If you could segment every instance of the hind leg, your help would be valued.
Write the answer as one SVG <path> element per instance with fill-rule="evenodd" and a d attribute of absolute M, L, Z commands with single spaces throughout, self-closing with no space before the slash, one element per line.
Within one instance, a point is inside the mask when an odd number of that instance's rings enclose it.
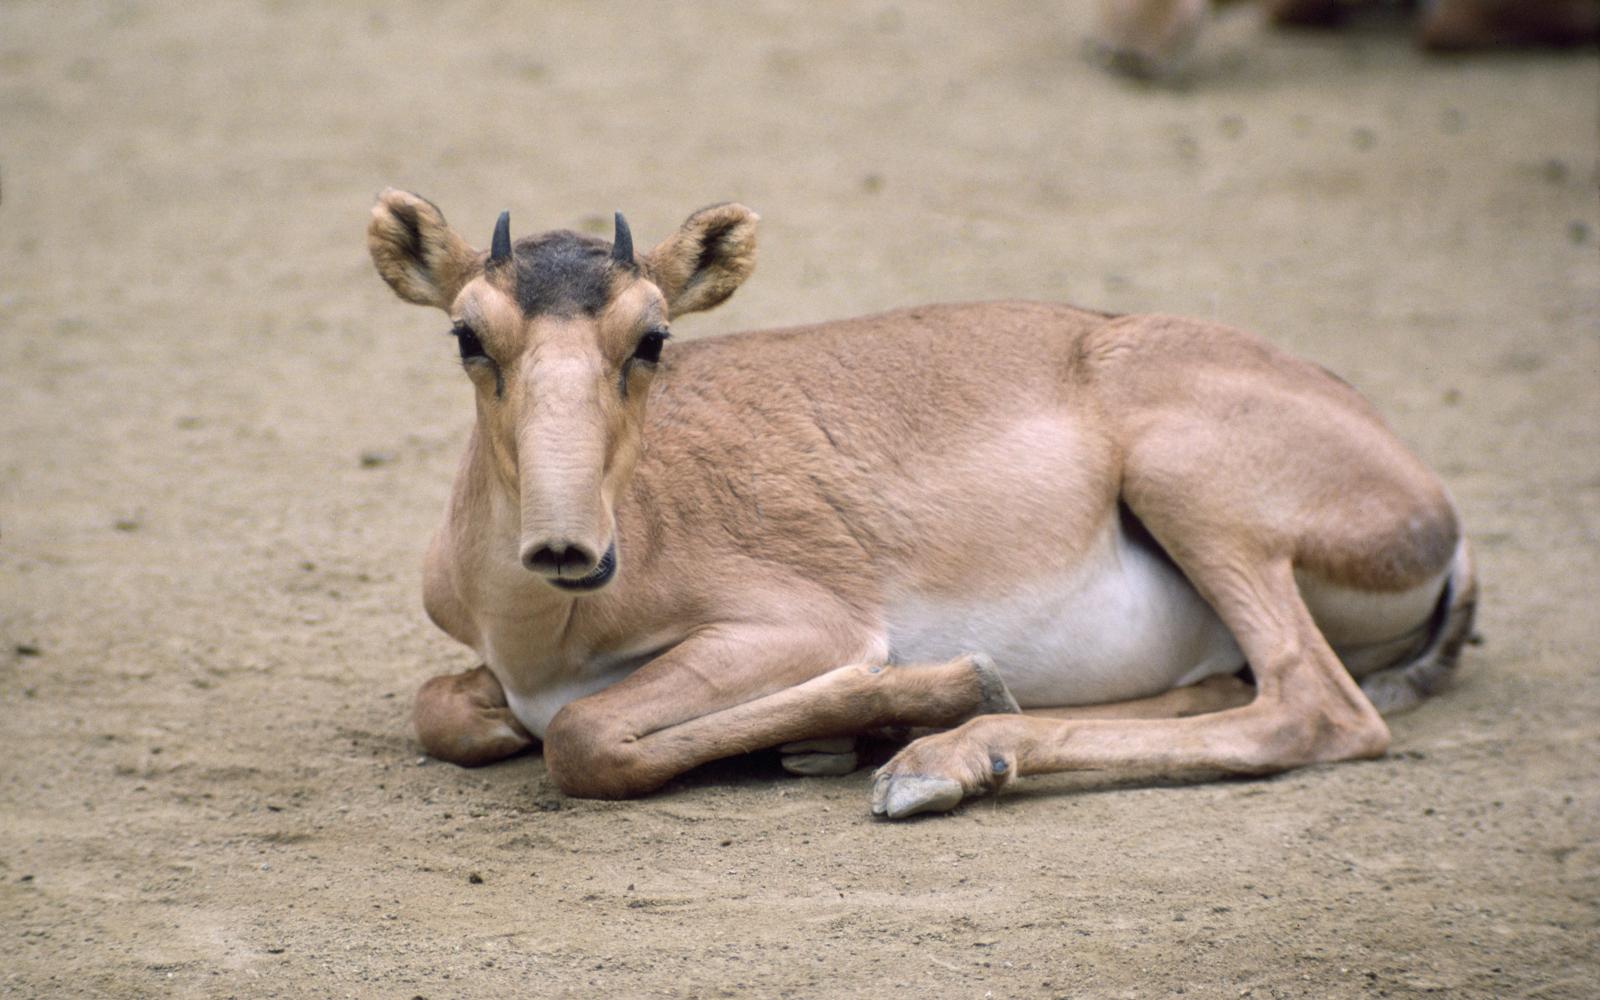
<path fill-rule="evenodd" d="M 1249 704 L 1254 695 L 1254 686 L 1235 675 L 1219 675 L 1147 698 L 1092 705 L 1031 708 L 1022 710 L 1022 714 L 1040 718 L 1065 719 L 1147 719 L 1180 718 L 1216 712 Z M 856 737 L 799 741 L 781 746 L 782 766 L 792 773 L 809 776 L 849 774 L 859 767 Z M 912 735 L 930 735 L 927 730 L 913 731 Z M 905 735 L 893 733 L 903 740 Z"/>
<path fill-rule="evenodd" d="M 872 792 L 872 812 L 892 818 L 952 808 L 964 797 L 1003 786 L 1018 776 L 1074 770 L 1112 770 L 1169 775 L 1200 772 L 1269 773 L 1318 762 L 1379 756 L 1388 748 L 1388 729 L 1317 630 L 1298 593 L 1287 561 L 1210 578 L 1211 588 L 1196 580 L 1238 639 L 1258 682 L 1255 698 L 1245 706 L 1190 717 L 1166 719 L 1062 719 L 1031 716 L 979 717 L 956 729 L 913 742 L 879 771 Z"/>
<path fill-rule="evenodd" d="M 1196 683 L 1146 698 L 1092 705 L 1040 707 L 1021 710 L 1021 714 L 1039 718 L 1064 719 L 1147 719 L 1180 718 L 1237 708 L 1249 703 L 1254 694 L 1254 687 L 1235 675 L 1211 677 Z M 857 771 L 859 760 L 856 737 L 798 741 L 781 747 L 782 767 L 798 775 L 842 775 Z M 875 735 L 903 743 L 941 731 L 922 728 L 905 729 L 891 728 Z M 1014 711 L 1006 708 L 1001 714 Z"/>
<path fill-rule="evenodd" d="M 532 746 L 533 738 L 511 713 L 501 685 L 485 665 L 464 673 L 431 678 L 419 690 L 414 704 L 413 719 L 418 738 L 426 753 L 438 759 L 464 766 L 480 766 L 512 756 Z"/>
<path fill-rule="evenodd" d="M 1393 593 L 1420 586 L 1447 568 L 1460 536 L 1453 511 L 1438 481 L 1401 445 L 1351 389 L 1255 340 L 1217 328 L 1165 321 L 1119 341 L 1114 323 L 1098 348 L 1097 394 L 1125 450 L 1120 495 L 1232 633 L 1256 680 L 1255 698 L 1242 707 L 1179 719 L 981 719 L 912 744 L 881 770 L 873 791 L 873 812 L 894 817 L 953 806 L 962 796 L 1002 786 L 1018 775 L 1071 770 L 1116 770 L 1169 775 L 1203 772 L 1270 773 L 1313 763 L 1380 756 L 1388 748 L 1389 730 L 1317 626 L 1295 580 L 1299 568 L 1341 587 Z"/>

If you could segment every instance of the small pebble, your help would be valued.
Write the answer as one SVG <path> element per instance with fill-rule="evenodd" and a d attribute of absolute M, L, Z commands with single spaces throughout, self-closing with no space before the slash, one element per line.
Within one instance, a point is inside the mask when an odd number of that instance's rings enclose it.
<path fill-rule="evenodd" d="M 395 457 L 392 452 L 376 450 L 368 450 L 362 452 L 360 456 L 360 465 L 364 468 L 372 468 L 388 464 L 394 461 Z"/>
<path fill-rule="evenodd" d="M 42 655 L 42 650 L 37 644 L 23 642 L 16 644 L 14 648 L 15 652 L 18 656 L 29 657 L 36 657 Z"/>
<path fill-rule="evenodd" d="M 473 872 L 468 875 L 467 880 L 469 884 L 479 885 L 484 883 L 483 877 L 478 872 Z"/>

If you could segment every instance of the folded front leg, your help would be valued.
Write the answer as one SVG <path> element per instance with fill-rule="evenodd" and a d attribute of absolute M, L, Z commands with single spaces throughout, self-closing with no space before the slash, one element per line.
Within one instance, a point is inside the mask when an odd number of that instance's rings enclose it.
<path fill-rule="evenodd" d="M 769 631 L 758 635 L 734 632 L 698 636 L 685 641 L 619 684 L 565 706 L 552 722 L 545 736 L 545 757 L 552 776 L 565 793 L 584 797 L 615 798 L 642 794 L 705 762 L 797 741 L 854 735 L 888 726 L 951 726 L 985 712 L 1016 712 L 1016 704 L 987 657 L 965 656 L 942 664 L 909 666 L 862 663 L 812 672 L 811 676 L 773 691 L 773 678 L 805 673 L 805 665 L 838 651 L 804 634 L 774 634 Z"/>
<path fill-rule="evenodd" d="M 421 687 L 414 702 L 413 715 L 414 728 L 425 752 L 437 759 L 465 766 L 480 766 L 512 756 L 530 747 L 534 740 L 509 709 L 502 686 L 485 665 L 470 671 L 431 678 Z"/>

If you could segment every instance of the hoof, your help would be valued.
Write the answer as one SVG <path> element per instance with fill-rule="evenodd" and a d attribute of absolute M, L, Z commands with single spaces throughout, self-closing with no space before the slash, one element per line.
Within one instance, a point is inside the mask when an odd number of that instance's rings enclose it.
<path fill-rule="evenodd" d="M 782 745 L 779 749 L 782 766 L 791 773 L 804 776 L 838 776 L 852 773 L 859 768 L 858 756 L 855 750 L 855 739 L 851 737 L 805 740 Z"/>
<path fill-rule="evenodd" d="M 994 662 L 989 656 L 979 653 L 970 656 L 974 671 L 978 676 L 981 701 L 974 715 L 1003 714 L 1019 714 L 1021 710 L 1019 704 L 1009 691 Z"/>
<path fill-rule="evenodd" d="M 873 814 L 891 819 L 898 819 L 924 812 L 948 812 L 962 801 L 964 794 L 961 784 L 951 779 L 919 775 L 890 775 L 880 773 L 874 783 L 871 804 Z"/>
<path fill-rule="evenodd" d="M 859 766 L 858 756 L 854 751 L 840 754 L 811 753 L 782 756 L 781 763 L 784 769 L 793 774 L 804 776 L 840 776 L 853 773 Z"/>

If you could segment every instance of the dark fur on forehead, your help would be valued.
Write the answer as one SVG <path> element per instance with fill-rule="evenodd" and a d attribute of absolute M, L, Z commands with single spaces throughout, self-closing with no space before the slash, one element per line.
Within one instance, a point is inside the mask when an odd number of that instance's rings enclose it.
<path fill-rule="evenodd" d="M 596 238 L 562 230 L 520 240 L 515 245 L 515 296 L 519 307 L 526 316 L 545 314 L 570 315 L 577 313 L 597 315 L 609 301 L 614 265 L 611 256 L 611 244 Z"/>

